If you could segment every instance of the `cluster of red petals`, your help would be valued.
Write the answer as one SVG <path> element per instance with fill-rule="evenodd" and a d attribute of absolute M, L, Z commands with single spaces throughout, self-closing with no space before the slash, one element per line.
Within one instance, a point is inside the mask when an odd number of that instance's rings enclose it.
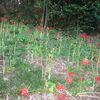
<path fill-rule="evenodd" d="M 59 23 L 54 23 L 55 25 Z"/>
<path fill-rule="evenodd" d="M 11 23 L 17 23 L 15 21 L 11 21 Z"/>
<path fill-rule="evenodd" d="M 70 77 L 66 79 L 66 83 L 67 82 L 70 84 L 74 82 L 74 79 L 71 77 Z"/>
<path fill-rule="evenodd" d="M 94 44 L 93 46 L 95 47 L 100 46 L 100 44 Z"/>
<path fill-rule="evenodd" d="M 79 79 L 82 80 L 84 79 L 81 75 Z"/>
<path fill-rule="evenodd" d="M 56 88 L 60 90 L 65 89 L 65 87 L 60 83 L 59 82 L 56 86 Z"/>
<path fill-rule="evenodd" d="M 12 30 L 8 29 L 8 33 L 9 32 Z"/>
<path fill-rule="evenodd" d="M 73 43 L 77 43 L 77 41 L 72 41 Z"/>
<path fill-rule="evenodd" d="M 65 94 L 61 93 L 57 95 L 58 100 L 72 100 L 68 98 L 68 96 L 67 98 Z"/>
<path fill-rule="evenodd" d="M 87 35 L 87 33 L 79 33 L 80 36 L 84 38 L 92 38 L 92 37 Z"/>
<path fill-rule="evenodd" d="M 100 76 L 98 76 L 96 77 L 95 78 L 96 81 L 100 81 Z"/>
<path fill-rule="evenodd" d="M 35 27 L 35 30 L 44 30 L 44 28 L 40 26 L 39 25 L 36 29 Z"/>
<path fill-rule="evenodd" d="M 82 64 L 86 64 L 86 65 L 90 63 L 90 60 L 86 58 L 82 59 L 82 63 L 81 61 Z"/>
<path fill-rule="evenodd" d="M 46 29 L 48 30 L 52 30 L 54 28 L 50 27 L 48 28 Z"/>
<path fill-rule="evenodd" d="M 62 38 L 60 36 L 56 36 L 58 38 Z"/>
<path fill-rule="evenodd" d="M 60 28 L 58 28 L 58 30 L 63 30 Z"/>
<path fill-rule="evenodd" d="M 27 87 L 20 89 L 21 92 L 20 95 L 24 96 L 28 96 L 29 95 L 29 91 Z"/>
<path fill-rule="evenodd" d="M 74 75 L 76 74 L 72 71 L 68 71 L 67 73 L 72 77 L 76 76 Z"/>
<path fill-rule="evenodd" d="M 27 31 L 31 31 L 29 28 Z"/>
<path fill-rule="evenodd" d="M 4 19 L 4 17 L 0 17 L 0 19 Z"/>
<path fill-rule="evenodd" d="M 70 37 L 73 37 L 71 34 Z"/>
<path fill-rule="evenodd" d="M 100 51 L 100 49 L 96 49 L 99 51 Z"/>

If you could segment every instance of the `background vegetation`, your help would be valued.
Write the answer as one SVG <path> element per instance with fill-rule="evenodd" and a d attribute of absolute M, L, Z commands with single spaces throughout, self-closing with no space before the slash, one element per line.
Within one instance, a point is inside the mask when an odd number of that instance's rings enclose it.
<path fill-rule="evenodd" d="M 10 16 L 13 12 L 13 16 L 9 18 L 13 18 L 15 13 L 15 16 L 17 12 L 18 16 L 17 20 L 19 21 L 24 20 L 23 23 L 29 23 L 34 25 L 42 23 L 43 24 L 45 24 L 45 26 L 57 26 L 53 24 L 56 23 L 57 23 L 59 27 L 66 29 L 72 29 L 72 27 L 76 29 L 81 30 L 87 32 L 100 32 L 100 1 L 98 0 L 89 0 L 87 3 L 87 0 L 57 0 L 59 1 L 51 0 L 9 0 L 1 0 L 0 3 L 1 3 L 0 8 L 1 6 L 1 14 L 2 16 L 5 12 L 9 14 Z"/>

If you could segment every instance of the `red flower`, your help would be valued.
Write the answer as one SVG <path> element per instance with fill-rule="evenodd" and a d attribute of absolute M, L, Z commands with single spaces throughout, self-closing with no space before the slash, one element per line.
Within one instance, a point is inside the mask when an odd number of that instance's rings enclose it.
<path fill-rule="evenodd" d="M 57 95 L 57 98 L 60 100 L 64 99 L 66 96 L 67 95 L 61 93 Z"/>
<path fill-rule="evenodd" d="M 74 77 L 75 75 L 75 73 L 71 71 L 66 72 L 71 76 Z"/>
<path fill-rule="evenodd" d="M 11 23 L 17 23 L 15 21 L 11 21 Z"/>
<path fill-rule="evenodd" d="M 53 24 L 57 24 L 59 23 L 55 23 Z"/>
<path fill-rule="evenodd" d="M 44 30 L 44 28 L 40 26 L 36 27 L 40 30 Z"/>
<path fill-rule="evenodd" d="M 4 19 L 4 17 L 0 17 L 0 19 Z"/>
<path fill-rule="evenodd" d="M 72 41 L 74 43 L 78 43 L 76 41 Z"/>
<path fill-rule="evenodd" d="M 62 100 L 72 100 L 66 97 Z"/>
<path fill-rule="evenodd" d="M 83 80 L 83 77 L 81 75 L 79 79 L 82 80 Z"/>
<path fill-rule="evenodd" d="M 80 36 L 84 38 L 92 38 L 92 37 L 87 35 L 87 33 L 79 33 Z"/>
<path fill-rule="evenodd" d="M 35 27 L 35 30 L 44 30 L 44 28 L 40 26 L 39 25 L 36 29 Z"/>
<path fill-rule="evenodd" d="M 56 36 L 58 38 L 62 38 L 60 36 Z"/>
<path fill-rule="evenodd" d="M 28 96 L 29 95 L 29 91 L 27 87 L 20 89 L 21 92 L 20 95 L 24 96 Z"/>
<path fill-rule="evenodd" d="M 70 37 L 73 37 L 71 34 Z"/>
<path fill-rule="evenodd" d="M 60 83 L 59 82 L 56 86 L 56 88 L 60 90 L 66 88 Z"/>
<path fill-rule="evenodd" d="M 86 58 L 82 59 L 82 62 L 80 63 L 85 64 L 89 64 L 90 62 L 90 60 Z"/>
<path fill-rule="evenodd" d="M 96 49 L 99 51 L 100 51 L 100 49 Z"/>
<path fill-rule="evenodd" d="M 27 31 L 31 31 L 29 28 Z"/>
<path fill-rule="evenodd" d="M 54 28 L 50 27 L 48 28 L 47 26 L 47 30 L 50 30 Z"/>
<path fill-rule="evenodd" d="M 79 43 L 83 43 L 81 40 Z"/>
<path fill-rule="evenodd" d="M 60 28 L 58 28 L 58 30 L 63 30 Z"/>
<path fill-rule="evenodd" d="M 8 29 L 8 33 L 9 32 L 12 30 Z"/>
<path fill-rule="evenodd" d="M 96 47 L 100 45 L 99 44 L 95 44 L 92 46 Z"/>
<path fill-rule="evenodd" d="M 40 30 L 37 28 L 35 28 L 35 30 Z"/>
<path fill-rule="evenodd" d="M 96 76 L 98 77 L 95 77 L 96 81 L 100 81 L 100 76 Z"/>
<path fill-rule="evenodd" d="M 70 77 L 71 78 L 67 78 L 66 81 L 66 82 L 71 83 L 75 82 L 74 81 L 74 79 Z"/>

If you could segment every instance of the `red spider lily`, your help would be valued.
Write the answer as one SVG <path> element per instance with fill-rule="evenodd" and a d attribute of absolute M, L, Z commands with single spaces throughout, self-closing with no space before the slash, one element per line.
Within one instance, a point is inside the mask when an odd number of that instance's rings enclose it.
<path fill-rule="evenodd" d="M 58 38 L 62 38 L 60 36 L 56 36 Z"/>
<path fill-rule="evenodd" d="M 81 75 L 79 79 L 82 80 L 84 79 Z"/>
<path fill-rule="evenodd" d="M 78 43 L 76 41 L 72 41 L 74 43 Z"/>
<path fill-rule="evenodd" d="M 11 21 L 11 23 L 17 23 L 15 21 Z"/>
<path fill-rule="evenodd" d="M 6 19 L 4 17 L 0 17 L 0 19 Z"/>
<path fill-rule="evenodd" d="M 100 49 L 96 49 L 99 51 L 100 51 Z"/>
<path fill-rule="evenodd" d="M 59 23 L 55 23 L 53 24 L 57 24 Z"/>
<path fill-rule="evenodd" d="M 12 30 L 8 29 L 8 33 L 9 32 Z"/>
<path fill-rule="evenodd" d="M 100 65 L 100 62 L 99 62 L 96 64 Z"/>
<path fill-rule="evenodd" d="M 36 27 L 40 30 L 44 30 L 44 28 L 40 26 Z"/>
<path fill-rule="evenodd" d="M 60 28 L 58 28 L 58 30 L 63 30 Z"/>
<path fill-rule="evenodd" d="M 37 28 L 35 28 L 35 30 L 40 30 Z"/>
<path fill-rule="evenodd" d="M 71 76 L 74 77 L 75 75 L 75 73 L 71 71 L 66 72 Z"/>
<path fill-rule="evenodd" d="M 92 46 L 96 47 L 100 46 L 100 44 L 95 44 Z"/>
<path fill-rule="evenodd" d="M 67 78 L 66 81 L 66 82 L 70 83 L 69 84 L 74 82 L 74 79 L 70 77 L 71 78 Z"/>
<path fill-rule="evenodd" d="M 66 96 L 67 95 L 61 93 L 57 95 L 57 98 L 60 100 L 64 99 Z"/>
<path fill-rule="evenodd" d="M 84 38 L 92 38 L 92 37 L 87 35 L 87 33 L 79 33 L 80 36 Z"/>
<path fill-rule="evenodd" d="M 39 25 L 36 29 L 35 27 L 35 30 L 44 30 L 44 28 L 40 26 Z"/>
<path fill-rule="evenodd" d="M 96 81 L 100 81 L 100 76 L 98 76 L 96 77 L 95 78 Z"/>
<path fill-rule="evenodd" d="M 29 94 L 29 89 L 26 87 L 19 90 L 21 91 L 20 95 L 24 96 L 28 96 Z"/>
<path fill-rule="evenodd" d="M 57 89 L 61 90 L 65 88 L 61 83 L 58 83 L 56 86 Z"/>
<path fill-rule="evenodd" d="M 70 37 L 73 37 L 71 34 Z"/>
<path fill-rule="evenodd" d="M 86 65 L 90 63 L 90 60 L 86 58 L 82 59 L 82 63 L 81 61 L 82 64 L 86 64 Z"/>
<path fill-rule="evenodd" d="M 83 43 L 81 40 L 79 43 Z"/>
<path fill-rule="evenodd" d="M 59 33 L 63 33 L 61 32 L 63 31 L 59 32 Z"/>
<path fill-rule="evenodd" d="M 62 100 L 71 100 L 71 99 L 66 97 Z"/>
<path fill-rule="evenodd" d="M 31 31 L 29 28 L 27 31 Z"/>
<path fill-rule="evenodd" d="M 48 28 L 46 29 L 49 30 L 53 29 L 54 28 L 50 27 Z"/>

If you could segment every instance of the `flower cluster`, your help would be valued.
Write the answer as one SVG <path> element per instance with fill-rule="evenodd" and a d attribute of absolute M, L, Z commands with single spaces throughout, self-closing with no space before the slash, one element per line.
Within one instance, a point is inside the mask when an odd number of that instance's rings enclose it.
<path fill-rule="evenodd" d="M 35 27 L 35 30 L 44 30 L 44 28 L 40 26 L 39 25 L 36 29 Z"/>
<path fill-rule="evenodd" d="M 61 93 L 60 92 L 57 96 L 58 100 L 70 100 L 65 94 Z M 65 86 L 60 83 L 59 82 L 56 86 L 56 87 L 58 90 L 62 90 L 65 89 Z"/>
<path fill-rule="evenodd" d="M 28 96 L 29 94 L 29 89 L 26 87 L 19 90 L 21 91 L 20 95 L 24 96 Z"/>
<path fill-rule="evenodd" d="M 100 76 L 98 76 L 96 77 L 95 78 L 96 81 L 100 81 Z"/>
<path fill-rule="evenodd" d="M 80 36 L 84 38 L 92 38 L 92 37 L 87 35 L 87 33 L 79 33 Z"/>
<path fill-rule="evenodd" d="M 50 27 L 47 27 L 47 30 L 52 30 L 54 28 Z"/>
<path fill-rule="evenodd" d="M 0 17 L 0 19 L 4 19 L 4 17 Z"/>
<path fill-rule="evenodd" d="M 61 93 L 57 95 L 58 100 L 72 100 L 65 95 L 65 94 Z"/>
<path fill-rule="evenodd" d="M 13 24 L 17 22 L 13 21 L 11 21 L 12 24 L 13 22 Z"/>
<path fill-rule="evenodd" d="M 82 62 L 81 63 L 86 65 L 90 63 L 90 60 L 86 58 L 82 59 Z"/>

